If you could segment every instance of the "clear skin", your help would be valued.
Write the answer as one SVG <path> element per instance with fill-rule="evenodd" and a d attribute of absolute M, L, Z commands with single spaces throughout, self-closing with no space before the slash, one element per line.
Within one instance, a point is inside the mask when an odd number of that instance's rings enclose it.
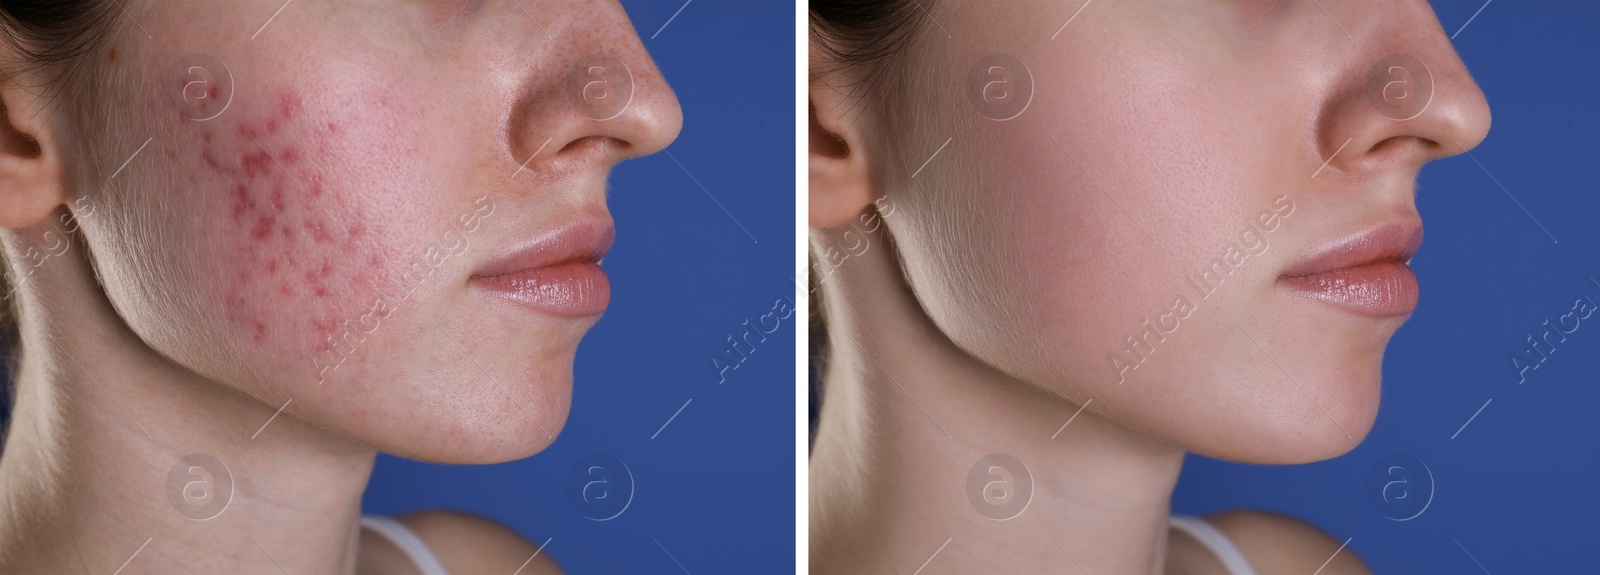
<path fill-rule="evenodd" d="M 19 393 L 0 471 L 0 572 L 111 572 L 128 560 L 123 572 L 406 572 L 393 547 L 358 531 L 360 499 L 378 450 L 435 462 L 494 463 L 531 456 L 553 442 L 568 413 L 575 345 L 596 319 L 532 311 L 492 296 L 468 282 L 473 273 L 529 240 L 580 218 L 606 219 L 606 176 L 614 163 L 665 148 L 681 128 L 681 110 L 617 3 L 551 0 L 294 2 L 262 28 L 283 2 L 133 1 L 104 48 L 86 57 L 107 80 L 91 105 L 79 107 L 40 89 L 44 72 L 15 72 L 2 85 L 8 124 L 0 169 L 12 175 L 0 211 L 23 330 Z M 457 572 L 514 572 L 538 548 L 501 526 L 462 515 L 435 512 L 406 518 Z M 182 516 L 166 498 L 168 473 L 180 456 L 209 453 L 226 464 L 236 490 L 224 513 L 203 522 Z M 619 115 L 585 105 L 579 72 L 602 55 L 628 67 L 632 98 Z M 211 55 L 232 73 L 232 102 L 188 108 L 173 94 L 195 79 L 177 62 L 195 52 Z M 341 322 L 365 327 L 332 369 L 327 358 L 343 334 Z M 71 211 L 78 224 L 68 249 L 57 250 L 61 218 Z M 394 305 L 379 316 L 368 313 L 383 297 Z M 528 569 L 555 569 L 544 552 Z M 418 261 L 428 273 L 404 275 Z"/>
<path fill-rule="evenodd" d="M 1405 317 L 1367 317 L 1332 307 L 1280 286 L 1283 271 L 1340 239 L 1392 219 L 1416 218 L 1414 181 L 1422 164 L 1479 144 L 1489 130 L 1490 110 L 1425 2 L 1215 0 L 1092 3 L 1055 36 L 1081 4 L 934 2 L 930 26 L 892 69 L 900 100 L 885 106 L 848 87 L 861 71 L 813 66 L 810 204 L 813 252 L 821 261 L 830 340 L 826 399 L 811 458 L 811 566 L 815 572 L 914 570 L 928 560 L 923 572 L 1048 572 L 1076 562 L 1092 573 L 1215 572 L 1221 566 L 1186 536 L 1168 534 L 1169 501 L 1185 451 L 1252 463 L 1306 463 L 1345 454 L 1367 434 L 1377 413 L 1383 349 Z M 1263 572 L 1312 572 L 1334 555 L 1324 574 L 1366 570 L 1350 549 L 1296 519 L 1242 511 L 1215 518 Z M 1032 104 L 1015 120 L 994 121 L 979 115 L 966 97 L 968 67 L 993 52 L 1009 54 L 1029 66 L 1034 83 Z M 1027 465 L 1036 484 L 1030 506 L 1015 519 L 997 522 L 977 513 L 965 495 L 968 470 L 990 453 L 1008 453 Z M 1383 57 L 1405 53 L 1426 64 L 1434 82 L 1432 102 L 1421 115 L 1401 122 L 1386 116 L 1367 96 L 1368 73 Z M 1187 283 L 1284 194 L 1296 207 L 1269 236 L 1268 250 L 1244 260 L 1211 297 L 1199 301 Z M 1120 385 L 1108 358 L 1181 295 L 1189 295 L 1196 308 Z M 883 227 L 857 219 L 876 202 Z"/>

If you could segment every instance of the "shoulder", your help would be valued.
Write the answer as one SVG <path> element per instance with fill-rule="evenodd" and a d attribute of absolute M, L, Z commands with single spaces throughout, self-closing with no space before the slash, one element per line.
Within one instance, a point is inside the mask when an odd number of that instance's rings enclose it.
<path fill-rule="evenodd" d="M 1328 575 L 1370 575 L 1371 571 L 1352 549 L 1344 546 L 1345 540 L 1336 539 L 1309 523 L 1286 515 L 1254 510 L 1239 510 L 1210 515 L 1205 518 L 1232 540 L 1258 573 L 1303 572 L 1311 573 L 1321 568 L 1320 573 Z"/>
<path fill-rule="evenodd" d="M 394 517 L 422 539 L 451 573 L 508 573 L 519 572 L 525 574 L 558 574 L 562 572 L 556 562 L 544 551 L 534 556 L 539 547 L 508 527 L 488 518 L 466 513 L 438 510 L 429 510 Z"/>

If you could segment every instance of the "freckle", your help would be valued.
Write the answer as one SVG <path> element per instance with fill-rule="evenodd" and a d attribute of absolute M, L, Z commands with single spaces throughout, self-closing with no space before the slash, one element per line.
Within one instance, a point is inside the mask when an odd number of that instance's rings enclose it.
<path fill-rule="evenodd" d="M 108 60 L 111 62 L 115 62 L 118 60 L 119 54 L 118 50 L 112 47 L 108 52 Z"/>
<path fill-rule="evenodd" d="M 278 265 L 278 261 L 275 259 L 268 262 L 267 269 L 268 273 L 273 274 L 277 273 Z"/>

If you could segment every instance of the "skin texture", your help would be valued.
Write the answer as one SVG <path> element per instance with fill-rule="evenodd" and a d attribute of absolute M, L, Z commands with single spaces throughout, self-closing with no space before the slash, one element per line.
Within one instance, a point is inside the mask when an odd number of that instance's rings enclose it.
<path fill-rule="evenodd" d="M 605 180 L 614 163 L 660 150 L 674 139 L 683 121 L 676 100 L 617 3 L 556 0 L 281 2 L 272 0 L 232 3 L 132 0 L 103 47 L 85 58 L 104 78 L 77 103 L 36 89 L 43 72 L 12 74 L 2 92 L 11 132 L 0 169 L 13 175 L 0 211 L 23 332 L 18 398 L 0 469 L 0 572 L 111 572 L 133 555 L 123 572 L 351 572 L 385 560 L 386 546 L 371 552 L 358 535 L 359 501 L 377 450 L 440 463 L 493 463 L 528 457 L 552 443 L 568 415 L 575 345 L 598 317 L 545 313 L 509 303 L 469 281 L 473 274 L 531 240 L 583 218 L 608 223 Z M 471 556 L 444 560 L 464 570 L 522 564 L 534 548 L 502 526 L 442 512 L 418 519 L 424 539 L 458 545 L 460 532 L 485 534 Z M 181 515 L 168 500 L 169 473 L 183 456 L 209 454 L 225 465 L 235 490 L 226 511 L 203 522 Z M 594 64 L 627 71 L 633 89 L 625 109 L 583 98 Z M 528 569 L 555 568 L 546 553 Z"/>
<path fill-rule="evenodd" d="M 850 89 L 864 78 L 861 68 L 820 66 L 813 51 L 811 185 L 812 246 L 825 303 L 830 344 L 824 406 L 811 460 L 812 567 L 820 572 L 915 569 L 948 539 L 923 572 L 1046 571 L 1071 555 L 1091 572 L 1158 573 L 1194 567 L 1166 553 L 1168 506 L 1184 451 L 1253 463 L 1302 463 L 1345 454 L 1365 436 L 1377 413 L 1383 348 L 1405 317 L 1358 316 L 1283 288 L 1279 277 L 1328 245 L 1388 221 L 1415 221 L 1414 180 L 1423 163 L 1475 146 L 1489 131 L 1488 107 L 1425 2 L 1321 2 L 1218 0 L 1203 2 L 1096 2 L 1085 8 L 1042 2 L 930 2 L 933 25 L 917 34 L 875 93 Z M 1000 523 L 977 513 L 965 497 L 968 470 L 990 453 L 1009 453 L 1027 466 L 1037 485 L 1023 515 Z M 1030 70 L 1033 100 L 1014 120 L 991 120 L 967 96 L 971 66 L 994 53 L 1008 54 Z M 1428 67 L 1434 87 L 1427 110 L 1401 122 L 1369 97 L 1369 72 L 1390 54 L 1409 54 Z M 1264 246 L 1247 256 L 1203 299 L 1189 283 L 1266 213 L 1276 214 Z M 1108 358 L 1173 309 L 1179 295 L 1190 301 L 1181 321 L 1122 382 Z M 1250 539 L 1278 518 L 1258 514 L 1234 521 Z M 1362 569 L 1357 561 L 1332 563 L 1326 573 Z M 1321 539 L 1294 548 L 1321 549 Z"/>

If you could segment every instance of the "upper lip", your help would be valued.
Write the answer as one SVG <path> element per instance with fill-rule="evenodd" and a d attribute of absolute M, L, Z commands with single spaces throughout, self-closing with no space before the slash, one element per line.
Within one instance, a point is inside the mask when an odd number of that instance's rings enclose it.
<path fill-rule="evenodd" d="M 1420 217 L 1410 216 L 1390 220 L 1335 241 L 1294 265 L 1284 272 L 1280 277 L 1293 278 L 1321 274 L 1386 261 L 1408 262 L 1419 248 L 1423 238 L 1423 229 Z"/>
<path fill-rule="evenodd" d="M 511 274 L 572 262 L 589 262 L 598 263 L 610 249 L 614 238 L 614 227 L 609 217 L 595 217 L 576 220 L 523 242 L 512 249 L 507 254 L 480 268 L 472 275 L 472 279 L 487 278 Z"/>

